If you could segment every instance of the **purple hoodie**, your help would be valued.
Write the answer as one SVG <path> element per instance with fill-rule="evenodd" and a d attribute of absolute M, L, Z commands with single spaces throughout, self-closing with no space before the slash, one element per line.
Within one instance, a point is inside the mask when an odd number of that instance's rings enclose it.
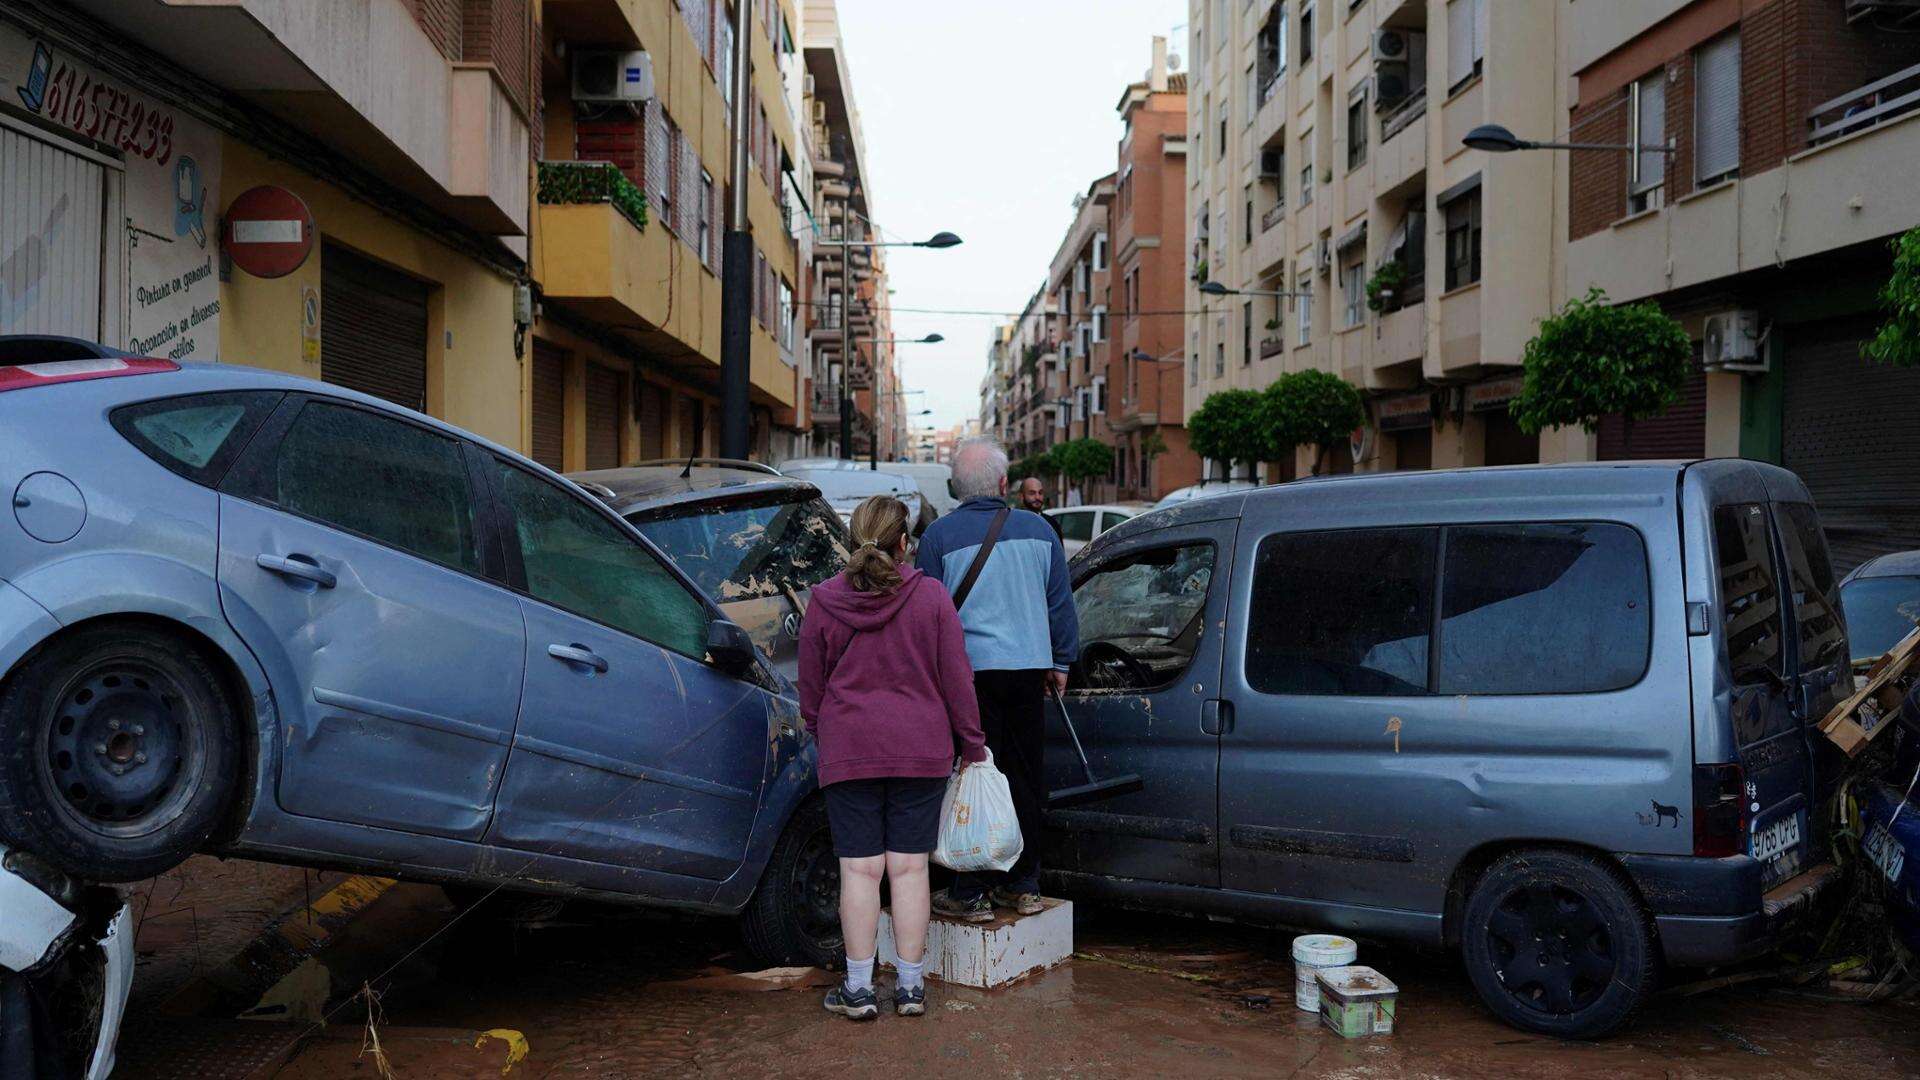
<path fill-rule="evenodd" d="M 890 593 L 864 593 L 853 589 L 843 574 L 813 587 L 799 642 L 799 687 L 802 713 L 817 738 L 820 784 L 880 777 L 945 777 L 952 771 L 956 738 L 968 763 L 986 760 L 985 746 L 961 623 L 944 585 L 908 566 L 901 566 L 902 583 Z"/>

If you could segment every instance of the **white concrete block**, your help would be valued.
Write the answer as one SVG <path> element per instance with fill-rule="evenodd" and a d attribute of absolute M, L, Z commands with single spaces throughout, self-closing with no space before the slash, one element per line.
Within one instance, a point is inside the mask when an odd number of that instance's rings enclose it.
<path fill-rule="evenodd" d="M 964 923 L 935 914 L 929 924 L 926 975 L 946 982 L 986 989 L 1001 987 L 1033 973 L 1046 970 L 1069 959 L 1073 951 L 1073 905 L 1067 901 L 1048 898 L 1045 911 L 1029 917 L 997 912 L 995 920 L 985 923 Z M 892 968 L 897 962 L 890 911 L 882 911 L 879 929 L 878 958 L 881 966 Z"/>

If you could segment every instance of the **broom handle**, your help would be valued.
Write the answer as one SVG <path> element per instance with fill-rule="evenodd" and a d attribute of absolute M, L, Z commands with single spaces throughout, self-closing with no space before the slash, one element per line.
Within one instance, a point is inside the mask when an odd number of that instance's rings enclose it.
<path fill-rule="evenodd" d="M 1063 698 L 1055 691 L 1053 696 L 1059 708 L 1064 723 L 1074 745 L 1088 782 L 1092 783 L 1096 782 L 1086 755 L 1073 723 L 1065 707 Z"/>

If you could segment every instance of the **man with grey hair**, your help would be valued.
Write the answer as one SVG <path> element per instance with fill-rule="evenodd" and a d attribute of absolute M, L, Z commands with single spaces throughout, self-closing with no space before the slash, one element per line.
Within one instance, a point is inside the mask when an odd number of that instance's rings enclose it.
<path fill-rule="evenodd" d="M 959 609 L 985 736 L 997 766 L 1007 777 L 1026 847 L 1019 859 L 1006 873 L 959 874 L 950 889 L 932 899 L 936 911 L 969 921 L 991 921 L 995 904 L 1029 915 L 1042 910 L 1039 888 L 1039 839 L 1046 792 L 1043 758 L 1045 696 L 1065 691 L 1068 667 L 1078 656 L 1078 627 L 1062 542 L 1042 516 L 1006 505 L 1008 456 L 992 438 L 968 437 L 956 446 L 951 459 L 952 481 L 963 502 L 928 528 L 921 540 L 915 566 L 945 583 Z"/>

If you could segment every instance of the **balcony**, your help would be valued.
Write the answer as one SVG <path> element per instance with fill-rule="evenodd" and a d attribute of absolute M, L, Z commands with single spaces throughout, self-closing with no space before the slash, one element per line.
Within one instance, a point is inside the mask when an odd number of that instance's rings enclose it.
<path fill-rule="evenodd" d="M 1260 90 L 1260 103 L 1255 113 L 1252 137 L 1255 148 L 1267 148 L 1279 145 L 1284 134 L 1290 97 L 1284 71 L 1270 79 Z"/>
<path fill-rule="evenodd" d="M 1278 336 L 1270 336 L 1262 339 L 1259 344 L 1258 355 L 1263 360 L 1283 353 L 1287 349 L 1284 339 Z"/>
<path fill-rule="evenodd" d="M 1814 107 L 1808 115 L 1808 146 L 1814 147 L 1878 125 L 1920 109 L 1920 63 L 1899 71 Z"/>

